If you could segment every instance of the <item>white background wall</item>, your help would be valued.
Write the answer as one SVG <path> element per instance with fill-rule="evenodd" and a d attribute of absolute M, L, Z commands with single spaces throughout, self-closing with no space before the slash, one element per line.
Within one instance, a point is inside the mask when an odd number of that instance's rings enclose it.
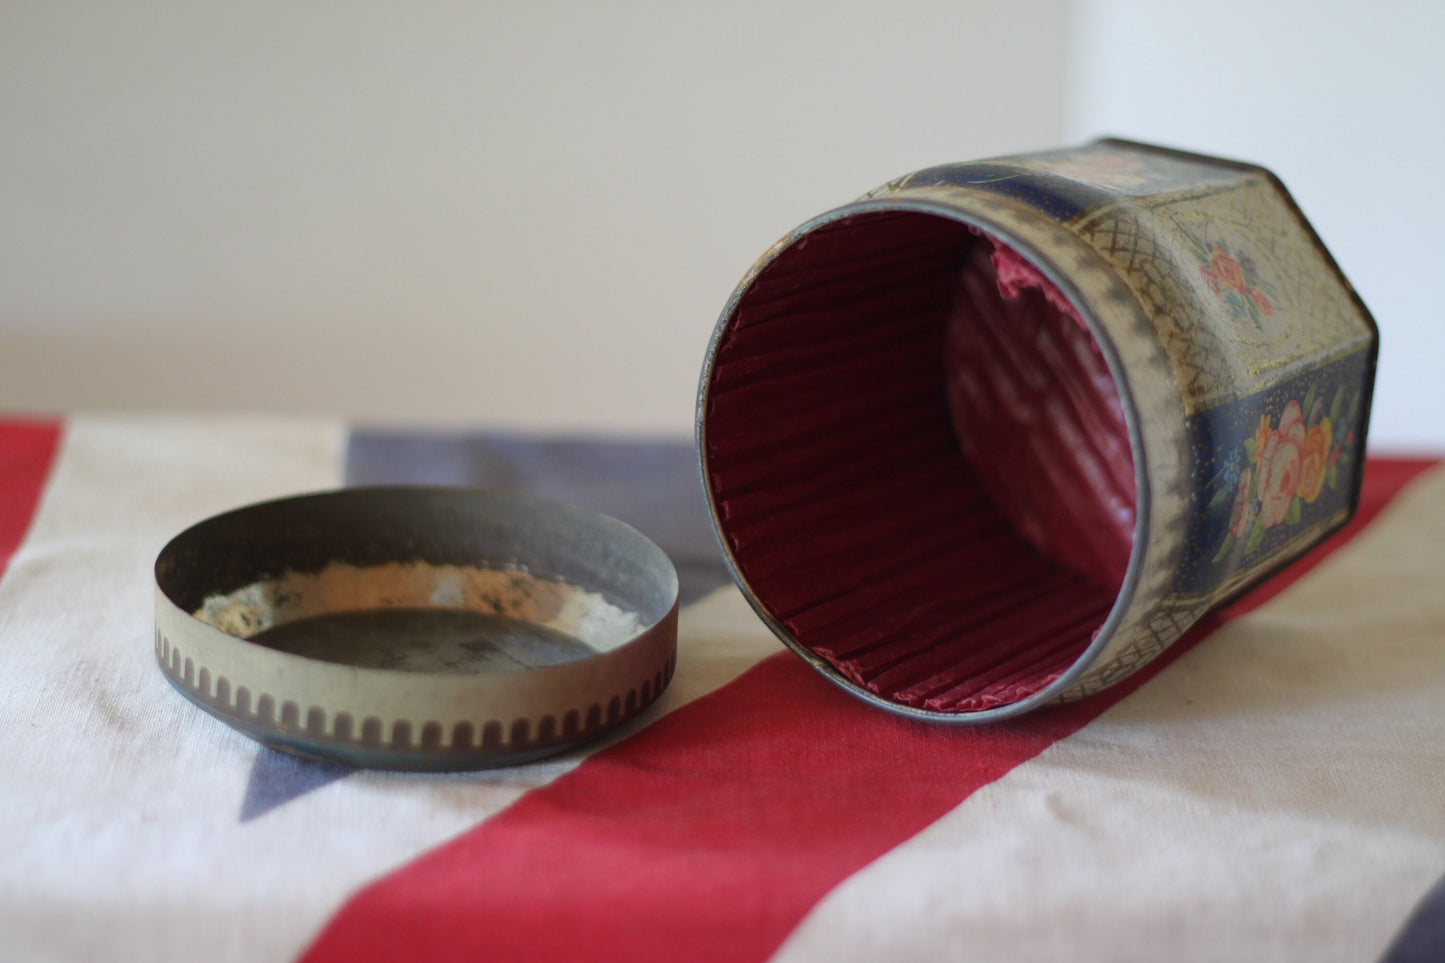
<path fill-rule="evenodd" d="M 1062 130 L 1067 8 L 1063 0 L 1017 3 L 841 2 L 617 3 L 205 2 L 38 3 L 0 2 L 0 408 L 100 406 L 250 407 L 335 412 L 367 420 L 688 431 L 701 356 L 722 303 L 752 260 L 794 224 L 920 165 L 1054 144 Z"/>
<path fill-rule="evenodd" d="M 1443 150 L 1445 7 L 1422 3 L 1164 4 L 1101 0 L 851 3 L 572 3 L 234 2 L 0 3 L 0 409 L 70 410 L 79 407 L 206 407 L 329 412 L 364 421 L 686 432 L 700 358 L 718 310 L 745 267 L 786 229 L 895 175 L 933 163 L 1046 147 L 1110 132 L 1258 160 L 1283 176 L 1379 319 L 1385 336 L 1373 439 L 1386 447 L 1445 447 L 1438 292 L 1445 193 L 1432 178 Z"/>
<path fill-rule="evenodd" d="M 1215 0 L 1207 5 L 1109 0 L 1079 0 L 1074 21 L 1066 140 L 1107 132 L 1258 162 L 1273 169 L 1285 183 L 1381 326 L 1381 351 L 1370 441 L 1375 449 L 1445 451 L 1445 193 L 1445 4 L 1423 0 L 1368 3 L 1314 0 L 1269 3 Z"/>

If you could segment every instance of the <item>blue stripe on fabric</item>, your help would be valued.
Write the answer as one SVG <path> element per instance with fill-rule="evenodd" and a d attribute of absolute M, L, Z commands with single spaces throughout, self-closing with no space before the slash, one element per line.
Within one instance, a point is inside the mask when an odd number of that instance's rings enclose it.
<path fill-rule="evenodd" d="M 351 767 L 335 763 L 289 755 L 267 746 L 263 745 L 258 747 L 239 814 L 239 822 L 245 823 L 261 816 L 284 804 L 349 775 L 354 771 Z"/>
<path fill-rule="evenodd" d="M 713 537 L 692 446 L 683 442 L 540 439 L 493 434 L 360 429 L 350 435 L 345 476 L 347 485 L 428 484 L 459 485 L 531 493 L 579 504 L 623 520 L 648 535 L 670 556 L 679 573 L 681 604 L 695 601 L 731 580 Z M 238 819 L 247 822 L 348 775 L 352 770 L 342 765 L 293 757 L 261 745 L 253 765 Z"/>
<path fill-rule="evenodd" d="M 1417 905 L 1379 963 L 1438 963 L 1445 960 L 1445 879 L 1440 879 Z"/>
<path fill-rule="evenodd" d="M 351 433 L 346 466 L 346 485 L 431 484 L 459 485 L 536 494 L 582 505 L 622 520 L 646 534 L 670 556 L 679 574 L 681 603 L 685 605 L 730 582 L 730 576 L 714 539 L 692 445 L 687 442 L 620 440 L 545 439 L 486 433 L 366 429 Z"/>

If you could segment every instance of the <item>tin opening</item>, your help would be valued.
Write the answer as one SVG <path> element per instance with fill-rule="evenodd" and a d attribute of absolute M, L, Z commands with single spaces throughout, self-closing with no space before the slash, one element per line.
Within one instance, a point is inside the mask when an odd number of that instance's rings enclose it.
<path fill-rule="evenodd" d="M 980 711 L 1023 700 L 1056 680 L 1087 649 L 1117 598 L 1132 544 L 1136 506 L 1132 452 L 1117 388 L 1091 334 L 1067 299 L 1022 257 L 976 230 L 946 218 L 914 212 L 879 212 L 852 216 L 813 231 L 782 252 L 745 291 L 719 344 L 706 389 L 704 465 L 720 529 L 748 588 L 791 637 L 857 685 L 900 705 L 947 713 Z"/>

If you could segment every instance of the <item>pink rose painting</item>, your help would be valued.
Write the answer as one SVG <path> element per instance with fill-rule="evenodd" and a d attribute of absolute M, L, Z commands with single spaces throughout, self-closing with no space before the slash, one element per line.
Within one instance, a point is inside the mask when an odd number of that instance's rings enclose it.
<path fill-rule="evenodd" d="M 1238 250 L 1231 251 L 1225 244 L 1215 241 L 1208 241 L 1186 231 L 1185 236 L 1199 265 L 1199 273 L 1213 294 L 1223 301 L 1232 316 L 1240 320 L 1249 319 L 1262 331 L 1264 319 L 1275 317 L 1280 296 L 1274 286 L 1262 278 L 1253 259 Z"/>
<path fill-rule="evenodd" d="M 1219 488 L 1209 503 L 1211 510 L 1233 500 L 1227 532 L 1213 559 L 1216 564 L 1233 555 L 1241 564 L 1256 552 L 1270 530 L 1302 524 L 1304 506 L 1314 504 L 1324 490 L 1334 490 L 1339 484 L 1339 463 L 1353 439 L 1353 430 L 1344 426 L 1358 413 L 1359 395 L 1347 398 L 1343 388 L 1337 389 L 1327 414 L 1313 387 L 1302 402 L 1292 399 L 1280 410 L 1277 423 L 1268 411 L 1260 415 L 1258 427 L 1243 443 L 1245 462 L 1238 474 L 1238 484 Z"/>
<path fill-rule="evenodd" d="M 1295 497 L 1300 470 L 1300 450 L 1298 442 L 1292 437 L 1281 432 L 1272 439 L 1259 466 L 1261 474 L 1260 497 L 1261 506 L 1260 518 L 1265 529 L 1270 528 L 1284 521 Z"/>

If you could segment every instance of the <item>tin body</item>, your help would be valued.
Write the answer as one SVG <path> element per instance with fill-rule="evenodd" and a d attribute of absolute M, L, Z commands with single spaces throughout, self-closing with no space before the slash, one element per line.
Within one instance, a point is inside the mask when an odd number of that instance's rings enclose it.
<path fill-rule="evenodd" d="M 763 620 L 791 648 L 842 687 L 893 712 L 956 723 L 1004 718 L 1050 702 L 1084 697 L 1123 678 L 1164 651 L 1200 617 L 1259 583 L 1347 522 L 1357 505 L 1379 334 L 1372 319 L 1284 188 L 1265 168 L 1109 139 L 1079 148 L 923 169 L 798 227 L 750 270 L 724 309 L 704 363 L 697 413 L 699 460 L 720 543 L 737 581 Z M 1114 390 L 1132 468 L 1132 536 L 1097 614 L 1029 620 L 1028 611 L 1070 609 L 1054 590 L 1032 591 L 1029 573 L 959 601 L 949 615 L 950 597 L 966 584 L 992 585 L 996 559 L 1031 559 L 1028 551 L 974 551 L 958 547 L 991 528 L 963 527 L 932 548 L 910 552 L 951 525 L 944 505 L 919 510 L 927 485 L 953 486 L 968 470 L 966 457 L 946 473 L 924 476 L 923 462 L 955 458 L 931 403 L 929 352 L 943 353 L 941 332 L 958 313 L 957 280 L 962 260 L 950 252 L 988 237 L 998 251 L 1013 251 L 1065 312 L 1086 328 Z M 841 547 L 857 529 L 840 497 L 815 480 L 846 477 L 850 491 L 897 489 L 895 495 L 859 496 L 856 505 L 879 520 L 867 532 L 871 548 Z M 1041 654 L 1033 671 L 1010 652 L 1006 635 L 1022 630 Z M 1030 451 L 1047 451 L 1051 408 L 1041 406 L 1018 423 L 1041 433 Z M 891 382 L 871 380 L 870 370 L 893 364 L 893 345 L 920 344 L 915 357 L 898 363 Z M 896 591 L 874 591 L 892 572 L 936 564 L 940 571 L 927 578 L 895 578 Z M 819 385 L 859 378 L 857 415 L 844 392 Z M 1049 625 L 1068 622 L 1076 641 L 1049 647 Z M 829 638 L 868 622 L 877 629 L 840 647 Z M 831 462 L 820 434 L 850 435 Z M 967 362 L 987 372 L 996 363 L 975 344 Z M 913 413 L 882 420 L 876 412 L 896 403 Z M 975 467 L 989 467 L 986 447 L 970 448 Z M 869 340 L 869 331 L 897 325 L 896 335 Z M 807 381 L 806 367 L 827 368 L 828 378 Z M 1018 460 L 1002 476 L 1032 475 Z M 875 285 L 867 280 L 876 266 L 891 278 Z M 829 498 L 840 499 L 833 515 L 817 507 Z M 779 547 L 817 542 L 818 552 Z M 793 492 L 767 502 L 767 489 Z"/>

